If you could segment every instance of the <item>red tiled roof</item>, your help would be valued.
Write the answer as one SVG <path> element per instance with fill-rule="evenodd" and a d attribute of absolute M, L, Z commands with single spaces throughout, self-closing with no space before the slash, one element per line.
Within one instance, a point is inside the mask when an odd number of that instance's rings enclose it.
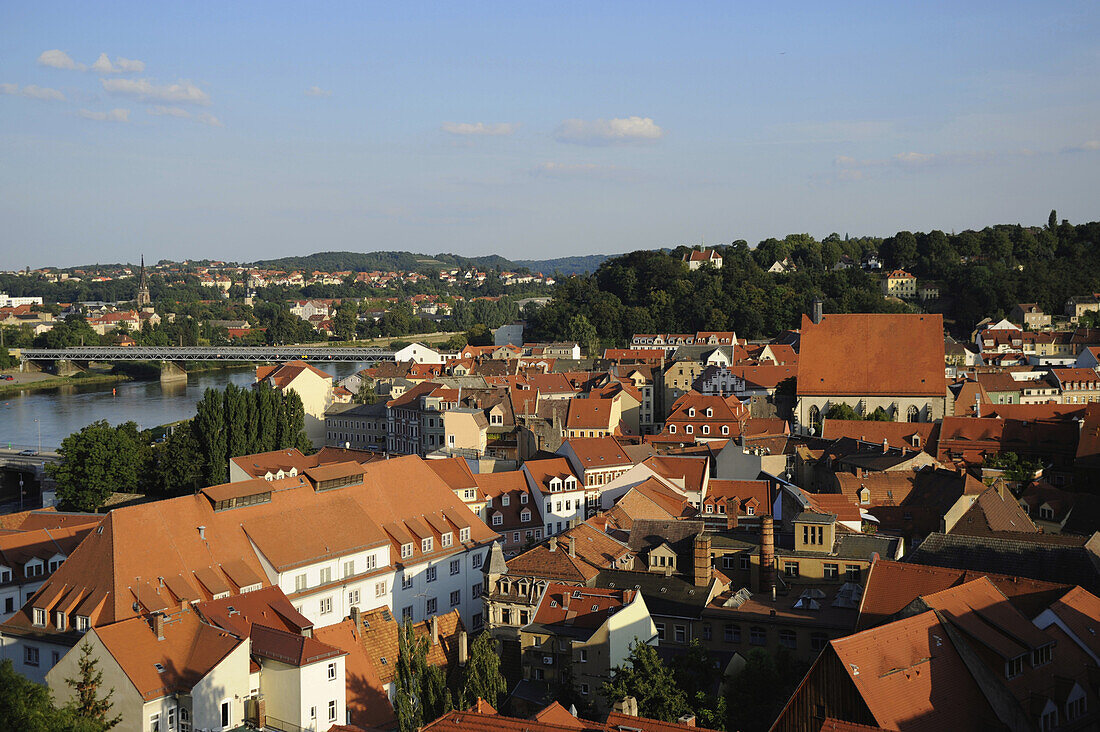
<path fill-rule="evenodd" d="M 568 444 L 573 450 L 584 469 L 592 469 L 609 467 L 630 466 L 634 463 L 623 450 L 619 443 L 614 437 L 607 436 L 603 437 L 583 438 L 570 438 L 564 444 Z"/>
<path fill-rule="evenodd" d="M 634 599 L 636 592 L 632 590 L 590 588 L 555 583 L 551 583 L 546 588 L 534 617 L 534 622 L 545 625 L 567 624 L 573 627 L 594 630 L 602 625 L 612 613 L 628 604 Z"/>
<path fill-rule="evenodd" d="M 944 397 L 944 355 L 943 320 L 941 315 L 891 314 L 826 314 L 818 325 L 803 317 L 797 385 L 798 395 L 903 395 Z"/>
<path fill-rule="evenodd" d="M 308 372 L 323 379 L 332 380 L 332 376 L 303 361 L 292 361 L 283 364 L 257 367 L 256 374 L 256 382 L 263 381 L 270 378 L 275 387 L 281 389 L 285 388 L 300 375 L 304 372 Z"/>

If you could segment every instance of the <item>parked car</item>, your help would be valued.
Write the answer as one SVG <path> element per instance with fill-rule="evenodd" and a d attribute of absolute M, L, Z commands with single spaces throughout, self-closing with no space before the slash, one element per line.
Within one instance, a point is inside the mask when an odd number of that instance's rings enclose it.
<path fill-rule="evenodd" d="M 14 377 L 12 375 L 8 374 L 4 374 L 0 375 L 0 380 L 8 381 L 12 381 Z"/>
<path fill-rule="evenodd" d="M 39 455 L 37 451 L 33 449 L 26 449 L 17 453 L 21 456 L 34 456 Z"/>

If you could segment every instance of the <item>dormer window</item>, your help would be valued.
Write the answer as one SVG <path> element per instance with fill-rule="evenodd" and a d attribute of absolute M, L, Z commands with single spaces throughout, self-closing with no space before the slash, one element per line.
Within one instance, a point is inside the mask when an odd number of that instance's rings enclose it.
<path fill-rule="evenodd" d="M 723 425 L 721 429 L 722 435 L 728 435 L 729 433 L 729 426 L 727 425 Z"/>
<path fill-rule="evenodd" d="M 1039 518 L 1045 520 L 1054 520 L 1054 512 L 1052 508 L 1048 505 L 1045 504 L 1039 507 Z"/>
<path fill-rule="evenodd" d="M 422 553 L 429 553 L 433 550 L 433 546 L 434 542 L 432 537 L 422 538 L 421 547 Z"/>
<path fill-rule="evenodd" d="M 47 617 L 46 610 L 42 608 L 33 608 L 33 625 L 40 627 L 45 627 L 47 622 Z"/>
<path fill-rule="evenodd" d="M 441 535 L 441 546 L 445 548 L 452 546 L 453 539 L 453 535 L 450 531 Z"/>
<path fill-rule="evenodd" d="M 499 513 L 495 513 L 492 517 L 491 521 L 493 526 L 498 526 L 502 525 L 503 521 L 503 516 Z"/>
<path fill-rule="evenodd" d="M 670 435 L 671 434 L 675 434 L 676 432 L 676 425 L 672 424 L 671 423 L 668 427 Z"/>
<path fill-rule="evenodd" d="M 460 529 L 459 536 L 459 540 L 462 542 L 466 542 L 470 540 L 470 528 L 466 527 Z"/>
<path fill-rule="evenodd" d="M 1032 651 L 1032 667 L 1038 667 L 1044 665 L 1052 661 L 1053 653 L 1053 644 L 1047 644 Z"/>
<path fill-rule="evenodd" d="M 713 416 L 713 409 L 709 407 L 706 410 L 706 417 L 710 418 L 711 417 Z"/>
<path fill-rule="evenodd" d="M 54 625 L 58 631 L 62 631 L 66 630 L 67 618 L 64 612 L 58 611 L 54 611 Z"/>
<path fill-rule="evenodd" d="M 1022 654 L 1007 661 L 1005 665 L 1005 671 L 1006 679 L 1011 679 L 1017 677 L 1022 673 L 1024 661 L 1026 654 Z"/>
<path fill-rule="evenodd" d="M 509 506 L 510 504 L 510 496 L 507 494 L 503 494 L 501 504 L 502 502 L 502 506 Z"/>
<path fill-rule="evenodd" d="M 703 425 L 701 429 L 702 429 L 702 434 L 707 435 L 709 434 L 710 430 L 709 425 Z"/>
<path fill-rule="evenodd" d="M 692 407 L 688 409 L 688 416 L 691 417 L 695 417 L 695 409 L 696 408 Z"/>
<path fill-rule="evenodd" d="M 77 631 L 82 632 L 86 632 L 89 628 L 89 619 L 87 616 L 77 615 L 75 618 L 75 626 Z"/>
<path fill-rule="evenodd" d="M 410 558 L 413 554 L 413 543 L 404 543 L 401 547 L 401 558 Z"/>
<path fill-rule="evenodd" d="M 522 522 L 528 522 L 531 518 L 531 514 L 529 510 L 524 510 L 520 516 Z"/>
<path fill-rule="evenodd" d="M 521 493 L 520 496 L 520 503 L 523 504 L 527 504 L 528 500 L 528 495 L 525 493 Z"/>
<path fill-rule="evenodd" d="M 752 506 L 748 506 L 746 510 L 746 515 L 751 516 L 755 515 L 755 508 Z"/>
<path fill-rule="evenodd" d="M 12 573 L 10 569 L 6 567 L 0 567 L 0 584 L 5 584 L 11 581 Z"/>
<path fill-rule="evenodd" d="M 685 429 L 686 434 L 693 434 L 693 426 L 691 425 L 687 425 L 686 424 Z"/>

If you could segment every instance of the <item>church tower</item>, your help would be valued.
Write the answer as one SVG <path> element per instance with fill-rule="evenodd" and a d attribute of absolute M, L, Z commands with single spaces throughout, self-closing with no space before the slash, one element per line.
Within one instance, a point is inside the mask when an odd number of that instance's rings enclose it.
<path fill-rule="evenodd" d="M 141 260 L 137 293 L 137 304 L 138 308 L 143 308 L 151 305 L 151 297 L 146 277 L 143 254 Z"/>

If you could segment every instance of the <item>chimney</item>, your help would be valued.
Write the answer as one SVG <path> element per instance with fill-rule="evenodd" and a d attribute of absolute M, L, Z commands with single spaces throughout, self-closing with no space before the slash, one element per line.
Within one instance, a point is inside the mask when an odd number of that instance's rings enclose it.
<path fill-rule="evenodd" d="M 157 612 L 152 615 L 153 625 L 153 629 L 156 634 L 158 642 L 164 640 L 164 629 L 165 615 L 161 612 Z"/>
<path fill-rule="evenodd" d="M 552 552 L 556 552 L 558 541 L 552 539 L 549 543 L 548 547 L 548 551 Z"/>
<path fill-rule="evenodd" d="M 359 607 L 353 604 L 350 609 L 350 618 L 352 622 L 353 634 L 358 639 L 361 626 L 361 613 Z"/>
<path fill-rule="evenodd" d="M 712 567 L 710 557 L 711 537 L 701 534 L 694 537 L 693 548 L 694 565 L 693 570 L 693 579 L 695 587 L 709 587 L 712 576 Z"/>
<path fill-rule="evenodd" d="M 975 416 L 979 418 L 981 417 L 981 401 L 980 394 L 975 394 Z"/>
<path fill-rule="evenodd" d="M 638 706 L 636 697 L 628 696 L 616 702 L 613 706 L 614 711 L 627 716 L 638 717 Z"/>
<path fill-rule="evenodd" d="M 575 537 L 569 536 L 568 540 L 569 552 L 570 557 L 574 558 L 576 557 L 575 544 Z"/>
<path fill-rule="evenodd" d="M 812 302 L 812 314 L 811 319 L 814 324 L 820 324 L 823 318 L 823 303 L 821 299 L 817 297 L 815 297 Z"/>
<path fill-rule="evenodd" d="M 740 498 L 733 497 L 726 500 L 726 519 L 727 529 L 735 529 L 738 525 L 738 515 L 740 508 Z"/>
<path fill-rule="evenodd" d="M 681 716 L 676 722 L 682 726 L 689 727 L 696 727 L 696 716 L 692 713 L 688 713 Z"/>
<path fill-rule="evenodd" d="M 430 620 L 430 625 L 431 641 L 433 646 L 439 645 L 439 638 L 438 621 L 437 616 L 433 615 Z"/>
<path fill-rule="evenodd" d="M 856 468 L 855 466 L 855 471 L 854 476 L 858 479 L 863 477 L 863 472 L 862 468 L 857 466 Z"/>
<path fill-rule="evenodd" d="M 458 636 L 458 665 L 464 667 L 468 660 L 468 638 L 467 633 L 464 629 L 460 629 Z"/>
<path fill-rule="evenodd" d="M 887 438 L 884 437 L 882 445 L 882 451 L 884 454 L 888 452 L 889 449 L 888 442 Z"/>
<path fill-rule="evenodd" d="M 776 579 L 775 570 L 774 525 L 772 515 L 764 515 L 761 519 L 760 568 L 760 590 L 766 592 L 770 590 L 774 592 Z"/>
<path fill-rule="evenodd" d="M 199 525 L 197 529 L 199 533 L 200 539 L 205 540 L 205 528 L 207 528 L 203 525 Z"/>

